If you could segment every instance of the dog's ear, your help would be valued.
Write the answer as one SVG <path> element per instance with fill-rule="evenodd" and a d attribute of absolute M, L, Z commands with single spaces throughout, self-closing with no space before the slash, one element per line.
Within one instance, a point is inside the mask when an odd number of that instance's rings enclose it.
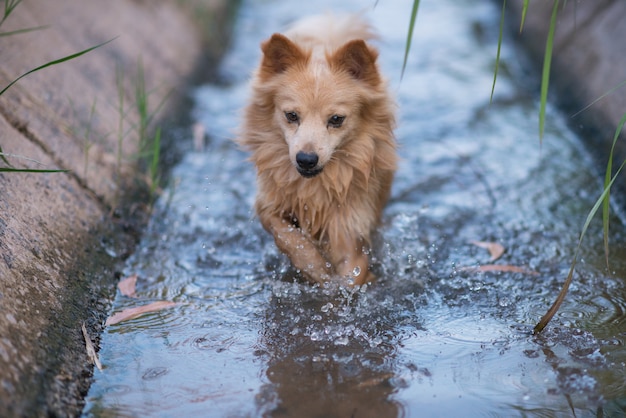
<path fill-rule="evenodd" d="M 298 46 L 283 35 L 279 34 L 274 34 L 270 39 L 264 42 L 261 46 L 264 55 L 261 66 L 261 74 L 268 77 L 285 72 L 290 67 L 300 61 L 306 60 L 306 55 Z"/>
<path fill-rule="evenodd" d="M 368 47 L 366 43 L 362 40 L 354 40 L 347 43 L 337 50 L 329 60 L 331 66 L 348 72 L 353 78 L 367 83 L 373 86 L 378 85 L 381 81 L 376 64 L 378 53 L 374 50 Z"/>

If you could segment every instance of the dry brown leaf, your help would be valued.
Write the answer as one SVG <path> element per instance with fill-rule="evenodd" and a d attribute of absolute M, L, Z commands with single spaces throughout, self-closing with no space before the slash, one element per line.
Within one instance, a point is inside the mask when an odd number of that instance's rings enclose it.
<path fill-rule="evenodd" d="M 136 297 L 136 284 L 138 276 L 136 274 L 128 277 L 122 280 L 118 284 L 118 288 L 122 295 L 134 298 Z"/>
<path fill-rule="evenodd" d="M 380 376 L 368 379 L 359 383 L 356 387 L 361 388 L 372 387 L 378 385 L 396 376 L 392 373 L 387 373 Z"/>
<path fill-rule="evenodd" d="M 81 327 L 85 342 L 87 354 L 90 360 L 95 364 L 97 368 L 102 372 L 103 368 L 92 342 L 87 332 L 84 322 Z"/>
<path fill-rule="evenodd" d="M 195 123 L 193 126 L 193 138 L 194 150 L 199 152 L 204 150 L 205 144 L 205 126 L 201 123 Z"/>
<path fill-rule="evenodd" d="M 112 316 L 108 318 L 105 325 L 107 326 L 112 325 L 128 320 L 136 318 L 146 313 L 159 311 L 176 305 L 176 302 L 164 301 L 158 301 L 150 303 L 150 304 L 132 308 L 125 309 L 112 315 Z"/>
<path fill-rule="evenodd" d="M 511 272 L 529 274 L 534 275 L 538 275 L 538 272 L 521 267 L 512 265 L 503 265 L 487 264 L 489 265 L 473 266 L 464 267 L 457 269 L 460 271 L 468 271 L 491 272 Z"/>
<path fill-rule="evenodd" d="M 472 244 L 477 246 L 488 250 L 491 256 L 490 261 L 494 261 L 498 259 L 502 256 L 506 249 L 501 244 L 494 242 L 471 241 Z"/>

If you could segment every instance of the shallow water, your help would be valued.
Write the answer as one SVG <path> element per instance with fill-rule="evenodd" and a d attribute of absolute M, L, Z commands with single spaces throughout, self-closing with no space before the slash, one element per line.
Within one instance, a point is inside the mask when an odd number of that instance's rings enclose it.
<path fill-rule="evenodd" d="M 258 43 L 300 15 L 329 9 L 362 10 L 364 2 L 320 0 L 295 8 L 278 1 L 246 1 L 241 9 L 232 50 L 223 63 L 220 83 L 197 88 L 194 118 L 205 126 L 210 137 L 205 150 L 189 152 L 174 171 L 172 185 L 157 203 L 152 221 L 136 253 L 128 260 L 125 275 L 138 274 L 137 299 L 117 295 L 113 312 L 159 300 L 175 301 L 177 306 L 108 327 L 102 337 L 100 355 L 105 371 L 95 371 L 95 381 L 88 395 L 84 416 L 344 416 L 367 417 L 420 416 L 607 416 L 623 416 L 626 405 L 626 249 L 623 223 L 613 219 L 611 270 L 605 268 L 598 224 L 590 228 L 570 293 L 555 319 L 539 337 L 529 332 L 554 299 L 568 271 L 583 221 L 601 190 L 590 161 L 561 113 L 549 108 L 547 131 L 541 146 L 537 137 L 537 97 L 526 92 L 535 81 L 524 79 L 516 49 L 505 44 L 494 103 L 489 105 L 500 11 L 490 2 L 447 0 L 421 2 L 411 56 L 403 80 L 399 79 L 411 1 L 381 2 L 367 13 L 382 35 L 380 62 L 399 101 L 400 112 L 397 133 L 402 159 L 373 257 L 379 280 L 370 287 L 353 290 L 322 288 L 293 280 L 293 272 L 251 211 L 255 190 L 254 169 L 230 141 L 246 98 L 248 75 L 259 58 Z M 470 241 L 499 242 L 507 251 L 493 263 L 488 252 Z M 481 272 L 471 268 L 487 264 L 523 267 L 528 272 Z"/>

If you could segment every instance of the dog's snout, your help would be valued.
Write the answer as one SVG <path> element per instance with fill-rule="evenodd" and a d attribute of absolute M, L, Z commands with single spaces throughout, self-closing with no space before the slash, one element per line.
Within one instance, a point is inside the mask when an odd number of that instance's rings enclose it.
<path fill-rule="evenodd" d="M 313 153 L 308 153 L 300 151 L 296 156 L 296 161 L 298 165 L 301 169 L 308 170 L 315 168 L 317 164 L 319 159 L 317 154 Z"/>

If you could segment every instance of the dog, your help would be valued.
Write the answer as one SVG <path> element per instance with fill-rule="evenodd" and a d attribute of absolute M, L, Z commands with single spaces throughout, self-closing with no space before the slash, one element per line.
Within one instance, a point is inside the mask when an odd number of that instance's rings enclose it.
<path fill-rule="evenodd" d="M 257 171 L 257 191 L 255 210 L 264 228 L 273 235 L 277 247 L 288 256 L 297 271 L 313 283 L 337 282 L 341 285 L 352 286 L 371 282 L 375 278 L 370 268 L 371 235 L 379 223 L 383 209 L 388 199 L 397 163 L 396 141 L 393 133 L 395 126 L 395 105 L 377 65 L 378 51 L 369 44 L 376 34 L 360 15 L 333 16 L 325 15 L 307 18 L 296 23 L 283 34 L 276 33 L 261 44 L 262 56 L 260 64 L 251 81 L 251 98 L 244 111 L 242 126 L 236 141 L 249 153 Z"/>

